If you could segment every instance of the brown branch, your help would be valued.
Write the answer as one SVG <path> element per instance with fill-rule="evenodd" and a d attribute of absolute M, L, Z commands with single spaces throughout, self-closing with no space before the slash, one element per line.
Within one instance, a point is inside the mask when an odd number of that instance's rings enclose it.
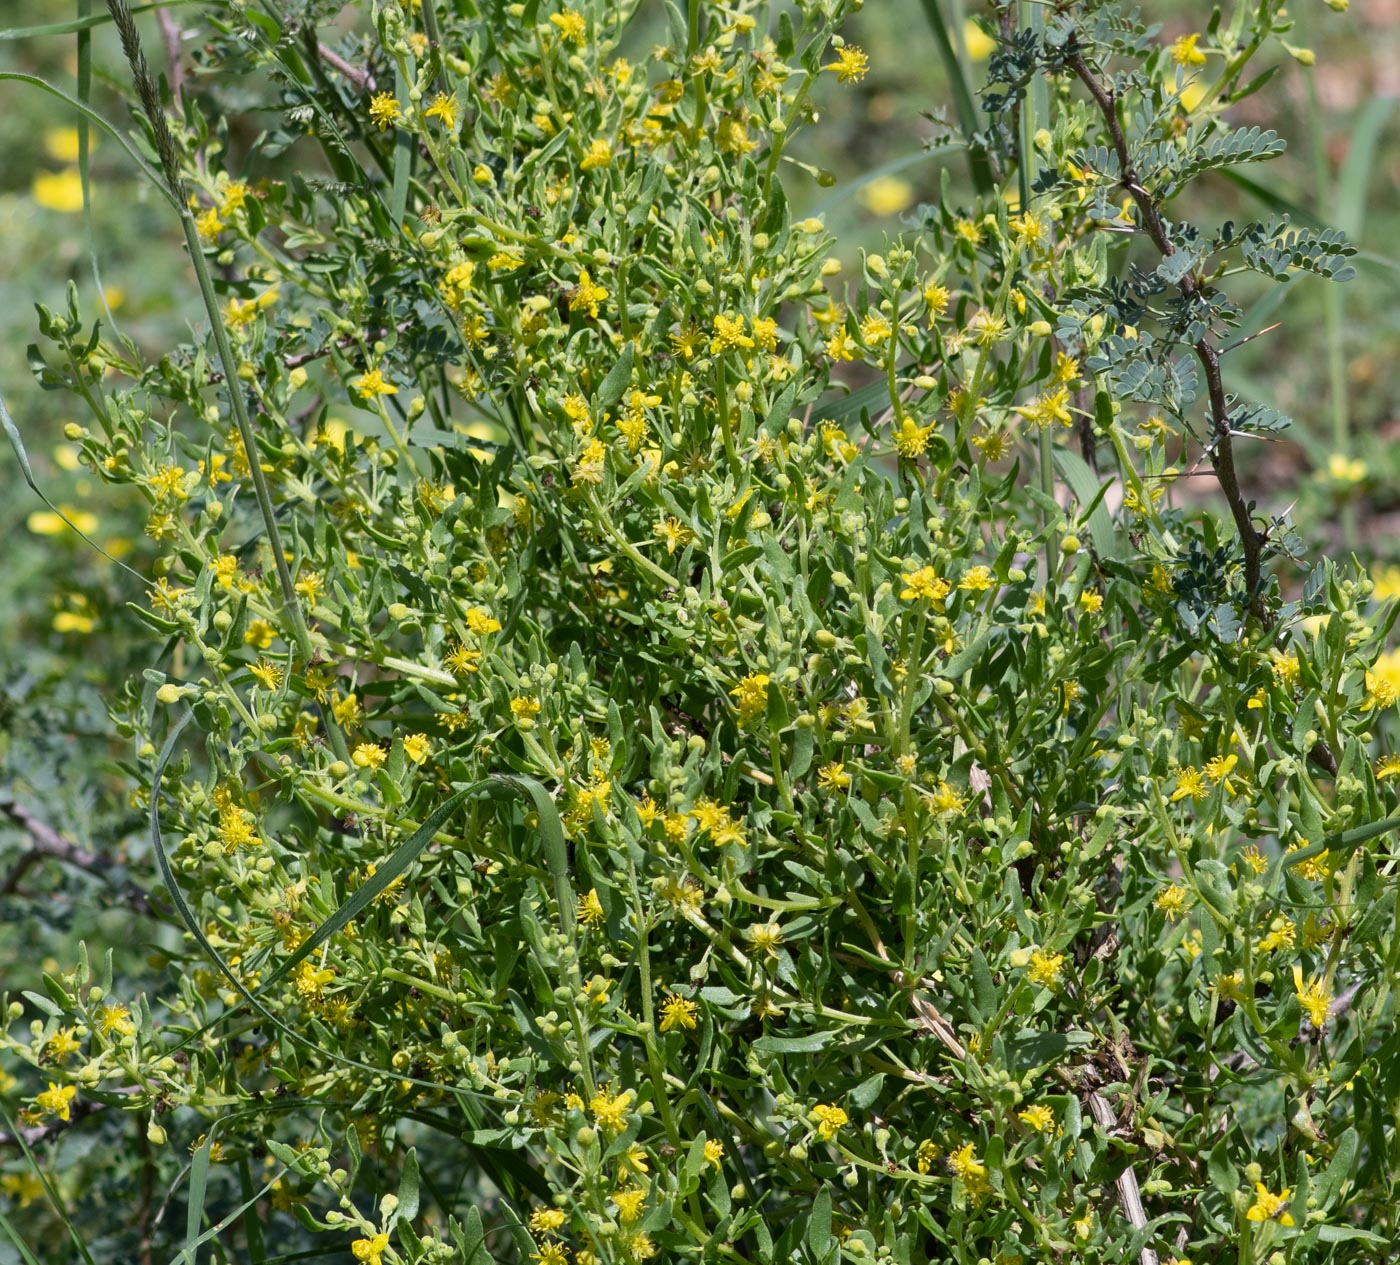
<path fill-rule="evenodd" d="M 1144 1229 L 1148 1224 L 1137 1180 L 1131 1165 L 1123 1169 L 1117 1180 L 1119 1201 L 1125 1216 L 1135 1231 Z M 1088 1105 L 1097 1124 L 1107 1133 L 1116 1128 L 1117 1122 L 1112 1108 L 1106 1099 L 1096 1091 L 1088 1093 Z M 1144 1246 L 1140 1253 L 1141 1265 L 1158 1265 L 1158 1255 L 1152 1247 Z"/>
<path fill-rule="evenodd" d="M 29 835 L 32 845 L 16 862 L 0 882 L 0 896 L 16 893 L 23 876 L 35 865 L 48 857 L 100 877 L 107 877 L 111 867 L 108 861 L 85 849 L 64 839 L 53 829 L 19 803 L 0 804 L 0 810 Z M 152 911 L 148 896 L 133 884 L 124 885 L 122 894 L 126 903 L 136 911 L 148 914 Z"/>
<path fill-rule="evenodd" d="M 370 72 L 356 67 L 341 58 L 323 43 L 318 43 L 319 56 L 333 68 L 352 81 L 362 90 L 373 90 L 376 84 Z"/>
<path fill-rule="evenodd" d="M 182 96 L 184 81 L 184 73 L 181 61 L 180 43 L 183 34 L 168 9 L 162 7 L 157 10 L 157 18 L 168 62 L 171 93 L 175 103 L 183 108 Z"/>
<path fill-rule="evenodd" d="M 85 1118 L 103 1110 L 107 1104 L 88 1098 L 75 1098 L 69 1105 L 69 1116 L 68 1120 L 56 1119 L 48 1124 L 19 1129 L 14 1132 L 0 1131 L 0 1148 L 8 1148 L 21 1145 L 32 1148 L 52 1140 L 76 1125 Z"/>
<path fill-rule="evenodd" d="M 1267 536 L 1256 528 L 1247 502 L 1240 488 L 1234 458 L 1228 409 L 1220 367 L 1220 352 L 1205 334 L 1192 345 L 1205 375 L 1214 437 L 1208 449 L 1217 479 L 1229 505 L 1244 552 L 1246 588 L 1252 613 L 1268 628 L 1274 622 L 1265 607 L 1261 590 L 1263 545 Z M 1105 87 L 1089 68 L 1081 51 L 1074 51 L 1067 63 L 1092 95 L 1106 123 L 1119 163 L 1121 184 L 1139 208 L 1144 230 L 1164 259 L 1177 253 L 1151 194 L 1140 183 L 1116 109 L 1115 93 L 1111 87 Z M 1201 289 L 1196 278 L 1187 272 L 1178 285 L 1188 303 L 1200 297 Z"/>

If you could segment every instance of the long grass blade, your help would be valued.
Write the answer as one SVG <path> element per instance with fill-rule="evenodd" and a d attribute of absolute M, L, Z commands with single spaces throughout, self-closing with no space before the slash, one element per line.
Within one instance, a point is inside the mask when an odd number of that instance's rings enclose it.
<path fill-rule="evenodd" d="M 1371 179 L 1374 172 L 1376 150 L 1389 117 L 1397 103 L 1396 97 L 1379 97 L 1368 101 L 1351 132 L 1350 145 L 1339 176 L 1335 212 L 1336 226 L 1344 231 L 1353 242 L 1359 242 L 1363 236 Z"/>
<path fill-rule="evenodd" d="M 969 165 L 975 188 L 980 195 L 990 195 L 994 189 L 994 180 L 985 147 L 973 140 L 980 129 L 980 118 L 974 96 L 963 63 L 957 53 L 939 0 L 921 0 L 921 4 L 930 27 L 948 78 L 960 127 L 968 144 Z"/>
<path fill-rule="evenodd" d="M 0 1119 L 3 1119 L 10 1134 L 17 1142 L 28 1165 L 41 1182 L 50 1205 L 65 1228 L 86 1265 L 96 1265 L 85 1243 L 67 1212 L 63 1201 L 48 1174 L 39 1164 L 31 1148 L 8 1111 L 0 1107 Z"/>
<path fill-rule="evenodd" d="M 80 14 L 77 19 L 26 27 L 0 30 L 0 42 L 52 37 L 90 30 L 112 20 L 109 14 Z M 133 6 L 132 14 L 139 14 L 162 8 L 170 8 L 202 2 L 200 0 L 157 0 L 159 2 Z"/>

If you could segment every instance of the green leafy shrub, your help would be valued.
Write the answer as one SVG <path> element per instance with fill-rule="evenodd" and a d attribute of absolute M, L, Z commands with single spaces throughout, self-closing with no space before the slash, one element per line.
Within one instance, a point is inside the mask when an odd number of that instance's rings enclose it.
<path fill-rule="evenodd" d="M 21 1129 L 37 1145 L 98 1108 L 129 1115 L 175 1205 L 161 1225 L 109 1224 L 110 1259 L 130 1259 L 136 1239 L 250 1261 L 349 1251 L 356 1261 L 644 1262 L 652 1259 L 945 1261 L 1370 1260 L 1393 1236 L 1395 878 L 1380 841 L 1394 826 L 1396 660 L 1377 659 L 1396 612 L 1243 497 L 1235 463 L 1286 419 L 1227 396 L 1219 368 L 1242 314 L 1225 283 L 1236 271 L 1346 278 L 1351 247 L 1335 232 L 1179 220 L 1193 181 L 1276 155 L 1279 138 L 1229 118 L 1290 22 L 1271 0 L 1168 44 L 1115 4 L 1003 7 L 985 95 L 989 130 L 964 137 L 979 200 L 920 207 L 906 234 L 843 278 L 820 220 L 791 212 L 782 180 L 795 134 L 867 64 L 837 33 L 845 0 L 667 6 L 655 48 L 628 36 L 636 5 L 362 4 L 334 46 L 317 30 L 341 5 L 270 0 L 207 9 L 182 109 L 161 98 L 122 0 L 111 1 L 133 68 L 139 126 L 130 147 L 183 223 L 209 323 L 153 362 L 78 311 L 44 312 L 36 372 L 92 409 L 70 435 L 95 475 L 140 491 L 160 557 L 139 613 L 159 660 L 110 705 L 150 816 L 158 905 L 183 932 L 158 986 L 138 996 L 86 960 L 10 1004 L 10 1062 L 27 1064 Z M 269 95 L 233 102 L 231 75 Z"/>

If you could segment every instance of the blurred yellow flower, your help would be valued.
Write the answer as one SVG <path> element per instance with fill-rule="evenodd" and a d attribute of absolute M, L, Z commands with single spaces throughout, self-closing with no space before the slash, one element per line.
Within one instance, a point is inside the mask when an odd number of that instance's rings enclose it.
<path fill-rule="evenodd" d="M 58 535 L 70 530 L 69 523 L 85 534 L 90 535 L 98 529 L 99 521 L 96 515 L 88 511 L 80 510 L 68 505 L 61 505 L 58 512 L 46 510 L 31 512 L 26 521 L 27 529 L 33 534 L 47 536 Z"/>
<path fill-rule="evenodd" d="M 913 204 L 914 190 L 908 182 L 896 176 L 882 175 L 872 179 L 860 188 L 856 196 L 861 205 L 873 215 L 882 217 L 899 214 Z"/>
<path fill-rule="evenodd" d="M 996 41 L 990 36 L 971 18 L 964 20 L 963 38 L 969 59 L 974 62 L 985 62 L 996 49 Z"/>
<path fill-rule="evenodd" d="M 44 146 L 47 153 L 55 161 L 72 164 L 77 162 L 79 155 L 79 134 L 77 128 L 54 128 L 47 131 L 44 138 Z"/>
<path fill-rule="evenodd" d="M 32 196 L 37 204 L 47 209 L 62 213 L 73 213 L 81 210 L 83 205 L 82 184 L 78 169 L 70 167 L 58 172 L 39 172 L 35 174 L 31 188 Z"/>

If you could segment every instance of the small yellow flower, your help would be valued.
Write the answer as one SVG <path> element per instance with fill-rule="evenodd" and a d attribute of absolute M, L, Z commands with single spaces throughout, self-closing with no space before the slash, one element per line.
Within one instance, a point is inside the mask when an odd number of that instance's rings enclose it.
<path fill-rule="evenodd" d="M 720 1162 L 725 1157 L 725 1149 L 723 1144 L 717 1140 L 707 1139 L 703 1148 L 705 1161 L 717 1169 L 721 1166 Z"/>
<path fill-rule="evenodd" d="M 1216 757 L 1207 762 L 1205 772 L 1212 782 L 1223 787 L 1227 795 L 1233 796 L 1236 792 L 1231 777 L 1232 771 L 1238 763 L 1238 757 L 1232 753 L 1228 755 Z"/>
<path fill-rule="evenodd" d="M 847 44 L 837 51 L 836 61 L 827 65 L 824 69 L 835 71 L 839 83 L 850 83 L 859 82 L 867 74 L 869 66 L 868 56 L 859 47 Z"/>
<path fill-rule="evenodd" d="M 594 927 L 602 924 L 605 920 L 605 913 L 602 907 L 596 888 L 592 888 L 579 902 L 577 914 L 578 921 L 582 923 L 587 927 Z"/>
<path fill-rule="evenodd" d="M 541 1265 L 567 1265 L 569 1254 L 569 1247 L 554 1241 L 546 1241 L 540 1245 L 539 1251 L 532 1254 L 531 1258 Z"/>
<path fill-rule="evenodd" d="M 1102 595 L 1092 590 L 1085 589 L 1079 596 L 1079 605 L 1086 614 L 1096 614 L 1101 612 L 1104 600 Z"/>
<path fill-rule="evenodd" d="M 1295 990 L 1302 1008 L 1307 1012 L 1313 1027 L 1320 1030 L 1328 1020 L 1334 996 L 1320 977 L 1313 977 L 1304 983 L 1301 967 L 1295 963 L 1292 969 Z"/>
<path fill-rule="evenodd" d="M 73 213 L 81 210 L 83 205 L 81 176 L 77 168 L 67 168 L 59 172 L 49 172 L 43 171 L 36 173 L 32 181 L 31 194 L 35 202 L 44 208 L 62 213 Z"/>
<path fill-rule="evenodd" d="M 71 1104 L 76 1092 L 75 1086 L 61 1086 L 53 1082 L 48 1082 L 48 1088 L 36 1096 L 35 1103 L 42 1112 L 52 1112 L 65 1122 L 71 1121 Z"/>
<path fill-rule="evenodd" d="M 745 677 L 729 694 L 735 699 L 741 723 L 748 724 L 758 718 L 767 708 L 770 677 L 762 673 L 753 673 Z"/>
<path fill-rule="evenodd" d="M 352 762 L 358 767 L 368 769 L 377 769 L 382 766 L 386 758 L 386 754 L 380 746 L 374 743 L 362 743 L 357 745 L 352 754 Z"/>
<path fill-rule="evenodd" d="M 129 1009 L 123 1003 L 113 1002 L 102 1006 L 98 1011 L 97 1029 L 106 1038 L 113 1035 L 124 1036 L 133 1035 L 135 1031 L 135 1024 L 131 1017 Z"/>
<path fill-rule="evenodd" d="M 205 241 L 213 242 L 225 228 L 216 208 L 212 207 L 195 219 L 195 226 L 200 238 Z"/>
<path fill-rule="evenodd" d="M 820 1104 L 812 1109 L 810 1116 L 817 1124 L 817 1134 L 823 1141 L 829 1141 L 835 1138 L 839 1130 L 849 1122 L 849 1116 L 845 1110 L 835 1105 Z"/>
<path fill-rule="evenodd" d="M 1031 955 L 1028 973 L 1028 977 L 1032 982 L 1052 989 L 1058 986 L 1061 979 L 1065 959 L 1063 954 L 1051 954 L 1037 948 Z"/>
<path fill-rule="evenodd" d="M 556 1235 L 565 1223 L 566 1215 L 562 1210 L 555 1208 L 542 1208 L 534 1211 L 531 1215 L 528 1222 L 530 1230 L 535 1234 Z"/>
<path fill-rule="evenodd" d="M 1246 1219 L 1255 1222 L 1262 1222 L 1275 1219 L 1283 1226 L 1294 1226 L 1294 1221 L 1286 1206 L 1292 1194 L 1291 1188 L 1285 1188 L 1279 1195 L 1274 1195 L 1260 1182 L 1255 1183 L 1256 1197 L 1255 1202 L 1246 1213 Z"/>
<path fill-rule="evenodd" d="M 1376 779 L 1380 781 L 1392 778 L 1400 778 L 1400 756 L 1392 754 L 1380 758 L 1377 763 L 1375 773 Z"/>
<path fill-rule="evenodd" d="M 383 1233 L 375 1235 L 371 1238 L 361 1238 L 352 1242 L 351 1249 L 354 1259 L 367 1265 L 382 1265 L 382 1253 L 389 1247 L 389 1236 Z"/>
<path fill-rule="evenodd" d="M 1047 1107 L 1041 1104 L 1036 1104 L 1017 1114 L 1019 1119 L 1038 1132 L 1046 1132 L 1052 1129 L 1054 1125 L 1054 1116 L 1052 1111 Z"/>
<path fill-rule="evenodd" d="M 457 124 L 457 109 L 455 97 L 450 97 L 444 92 L 439 91 L 435 96 L 432 102 L 424 112 L 426 118 L 439 118 L 449 133 L 455 133 Z"/>
<path fill-rule="evenodd" d="M 577 285 L 569 298 L 569 307 L 571 311 L 587 313 L 590 318 L 597 319 L 600 303 L 609 297 L 609 292 L 603 287 L 593 281 L 587 269 L 581 269 Z"/>
<path fill-rule="evenodd" d="M 406 736 L 403 741 L 403 749 L 406 758 L 416 765 L 423 765 L 431 753 L 432 743 L 424 733 L 419 732 Z"/>
<path fill-rule="evenodd" d="M 1179 920 L 1185 912 L 1188 906 L 1188 894 L 1185 888 L 1175 883 L 1162 890 L 1154 900 L 1154 906 L 1166 915 L 1169 920 L 1174 921 Z"/>
<path fill-rule="evenodd" d="M 611 144 L 606 139 L 596 139 L 591 142 L 588 150 L 579 164 L 582 170 L 589 170 L 610 166 L 613 156 Z"/>
<path fill-rule="evenodd" d="M 1206 64 L 1206 54 L 1196 47 L 1201 36 L 1198 32 L 1180 36 L 1171 46 L 1170 56 L 1177 65 L 1188 67 L 1197 67 Z"/>
<path fill-rule="evenodd" d="M 369 116 L 372 123 L 382 132 L 401 118 L 401 109 L 393 93 L 380 91 L 372 96 L 369 108 Z"/>
<path fill-rule="evenodd" d="M 834 792 L 840 792 L 849 788 L 852 782 L 851 775 L 847 772 L 843 763 L 839 762 L 832 762 L 822 767 L 818 773 L 818 783 L 823 789 Z"/>
<path fill-rule="evenodd" d="M 714 316 L 712 321 L 714 333 L 710 346 L 711 355 L 718 354 L 730 348 L 753 348 L 755 344 L 754 340 L 745 334 L 745 323 L 742 315 L 721 313 Z"/>
<path fill-rule="evenodd" d="M 273 691 L 279 688 L 284 678 L 284 671 L 281 666 L 264 658 L 260 658 L 257 662 L 249 667 L 250 674 L 267 690 Z"/>
<path fill-rule="evenodd" d="M 983 592 L 993 589 L 996 585 L 995 578 L 990 568 L 984 565 L 978 565 L 970 568 L 959 581 L 958 589 L 970 592 Z"/>
<path fill-rule="evenodd" d="M 579 45 L 584 44 L 587 33 L 587 24 L 584 16 L 567 6 L 561 13 L 551 15 L 549 21 L 560 30 L 560 39 Z"/>
<path fill-rule="evenodd" d="M 903 574 L 901 578 L 904 586 L 900 594 L 901 600 L 910 601 L 916 600 L 941 601 L 952 591 L 952 586 L 948 581 L 940 577 L 932 566 L 926 566 L 909 573 Z"/>
<path fill-rule="evenodd" d="M 384 378 L 382 371 L 377 368 L 368 371 L 353 380 L 350 385 L 363 399 L 370 400 L 380 396 L 396 394 L 399 389 Z"/>
<path fill-rule="evenodd" d="M 698 1005 L 694 1001 L 677 996 L 671 996 L 663 1005 L 659 1029 L 663 1034 L 678 1028 L 685 1030 L 693 1030 L 697 1027 Z"/>
<path fill-rule="evenodd" d="M 1209 793 L 1202 772 L 1193 766 L 1188 766 L 1178 770 L 1175 789 L 1170 800 L 1176 802 L 1187 797 L 1197 800 L 1206 798 Z"/>
<path fill-rule="evenodd" d="M 647 1189 L 640 1187 L 614 1192 L 611 1198 L 619 1213 L 619 1220 L 624 1224 L 631 1224 L 638 1220 L 647 1197 Z"/>
<path fill-rule="evenodd" d="M 599 1091 L 589 1104 L 589 1110 L 597 1124 L 607 1133 L 611 1135 L 619 1134 L 626 1129 L 630 1106 L 636 1096 L 632 1090 L 625 1090 L 615 1096 L 611 1096 L 605 1091 Z"/>

